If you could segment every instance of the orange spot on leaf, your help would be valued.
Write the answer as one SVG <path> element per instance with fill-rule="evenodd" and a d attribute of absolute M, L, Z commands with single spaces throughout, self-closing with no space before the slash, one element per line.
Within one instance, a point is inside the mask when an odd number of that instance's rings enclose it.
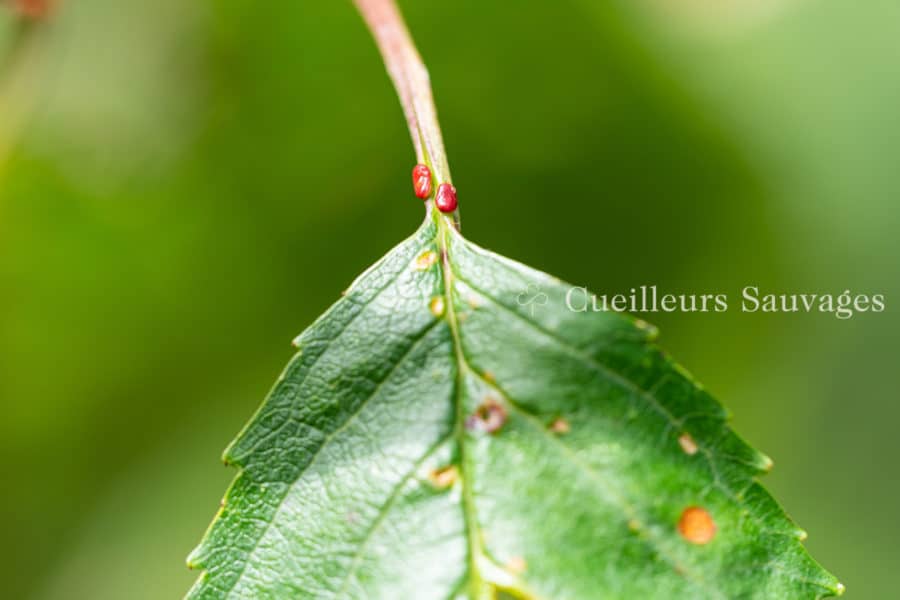
<path fill-rule="evenodd" d="M 458 478 L 458 468 L 454 465 L 451 465 L 433 470 L 429 475 L 429 480 L 437 489 L 445 489 L 450 487 L 455 483 Z"/>
<path fill-rule="evenodd" d="M 683 433 L 678 439 L 679 444 L 684 452 L 689 455 L 694 455 L 698 451 L 698 447 L 695 441 L 692 436 L 688 433 Z"/>
<path fill-rule="evenodd" d="M 466 421 L 466 428 L 475 431 L 479 430 L 489 433 L 494 433 L 500 429 L 504 424 L 507 418 L 507 413 L 505 408 L 496 400 L 492 398 L 487 398 Z"/>
<path fill-rule="evenodd" d="M 549 429 L 553 432 L 559 434 L 567 434 L 570 430 L 570 426 L 568 422 L 564 419 L 560 417 L 556 419 L 550 424 Z"/>
<path fill-rule="evenodd" d="M 444 299 L 440 296 L 436 296 L 429 302 L 429 308 L 434 316 L 439 318 L 444 315 L 445 307 Z"/>
<path fill-rule="evenodd" d="M 709 543 L 714 537 L 716 533 L 716 526 L 710 514 L 704 509 L 696 506 L 692 506 L 687 508 L 683 511 L 678 523 L 678 532 L 689 542 L 699 545 L 703 545 Z"/>
<path fill-rule="evenodd" d="M 519 575 L 525 572 L 527 568 L 527 563 L 523 557 L 516 556 L 511 558 L 506 562 L 505 566 L 507 570 L 515 574 Z"/>
<path fill-rule="evenodd" d="M 420 255 L 416 260 L 415 265 L 417 270 L 427 270 L 437 262 L 438 258 L 437 253 L 432 250 L 427 250 Z"/>

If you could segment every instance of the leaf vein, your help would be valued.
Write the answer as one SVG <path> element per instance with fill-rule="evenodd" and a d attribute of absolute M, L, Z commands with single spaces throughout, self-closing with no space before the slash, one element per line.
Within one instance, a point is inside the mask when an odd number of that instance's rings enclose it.
<path fill-rule="evenodd" d="M 286 498 L 290 495 L 296 485 L 302 478 L 303 474 L 309 471 L 320 457 L 321 453 L 337 435 L 346 430 L 355 420 L 368 404 L 379 392 L 411 355 L 414 351 L 440 321 L 435 319 L 411 340 L 410 346 L 372 391 L 347 418 L 342 424 L 327 435 L 298 476 L 287 488 L 266 526 L 257 539 L 252 549 L 248 552 L 241 569 L 228 591 L 226 598 L 231 595 L 245 573 L 253 555 L 258 549 L 260 544 L 274 524 Z"/>

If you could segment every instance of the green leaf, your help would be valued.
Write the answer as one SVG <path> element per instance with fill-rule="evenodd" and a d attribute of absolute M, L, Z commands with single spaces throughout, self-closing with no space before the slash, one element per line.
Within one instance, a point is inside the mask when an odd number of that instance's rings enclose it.
<path fill-rule="evenodd" d="M 241 469 L 203 542 L 188 559 L 191 566 L 205 570 L 188 595 L 190 599 L 399 598 L 433 599 L 541 598 L 545 599 L 642 598 L 819 598 L 842 592 L 842 585 L 810 558 L 800 542 L 803 534 L 755 479 L 772 464 L 728 429 L 725 411 L 701 386 L 654 345 L 655 331 L 645 323 L 617 313 L 569 310 L 565 300 L 571 286 L 464 241 L 445 216 L 432 212 L 418 231 L 361 276 L 337 303 L 297 339 L 299 350 L 254 418 L 226 451 L 225 460 Z"/>

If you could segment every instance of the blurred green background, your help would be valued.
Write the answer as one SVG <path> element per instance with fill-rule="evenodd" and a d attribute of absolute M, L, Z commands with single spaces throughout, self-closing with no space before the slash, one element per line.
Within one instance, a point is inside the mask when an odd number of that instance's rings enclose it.
<path fill-rule="evenodd" d="M 48 19 L 27 26 L 0 0 L 0 450 L 5 464 L 0 503 L 2 596 L 17 599 L 155 600 L 181 597 L 195 577 L 183 563 L 207 525 L 235 471 L 222 467 L 218 455 L 259 403 L 292 352 L 288 342 L 329 305 L 356 275 L 414 229 L 423 216 L 408 179 L 414 158 L 402 114 L 371 38 L 349 2 L 218 2 L 77 0 L 60 2 Z M 651 283 L 673 292 L 729 292 L 734 307 L 745 284 L 776 292 L 884 293 L 888 311 L 840 321 L 828 315 L 654 314 L 664 345 L 734 412 L 736 429 L 776 460 L 766 483 L 809 535 L 811 553 L 843 580 L 852 599 L 896 598 L 895 570 L 900 561 L 900 435 L 898 347 L 900 276 L 900 4 L 895 0 L 689 0 L 644 0 L 487 3 L 477 0 L 441 2 L 400 2 L 430 70 L 469 239 L 600 293 Z"/>

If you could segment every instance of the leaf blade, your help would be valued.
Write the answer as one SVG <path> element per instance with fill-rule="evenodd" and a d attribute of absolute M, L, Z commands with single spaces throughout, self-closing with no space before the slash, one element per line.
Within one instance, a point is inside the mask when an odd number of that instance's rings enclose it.
<path fill-rule="evenodd" d="M 640 322 L 614 313 L 530 312 L 532 305 L 516 302 L 517 294 L 539 281 L 539 292 L 548 295 L 546 306 L 563 306 L 571 286 L 480 249 L 460 238 L 453 249 L 455 265 L 488 280 L 491 294 L 460 277 L 459 308 L 476 305 L 462 325 L 473 373 L 491 373 L 488 383 L 512 406 L 511 428 L 526 420 L 531 432 L 528 443 L 501 450 L 503 440 L 516 440 L 515 436 L 498 436 L 483 446 L 486 454 L 477 463 L 483 467 L 474 481 L 483 483 L 476 498 L 511 489 L 509 483 L 497 481 L 491 474 L 517 471 L 503 459 L 523 455 L 535 439 L 550 440 L 577 472 L 564 478 L 552 478 L 552 470 L 539 477 L 542 487 L 566 489 L 567 482 L 586 480 L 607 489 L 603 494 L 621 513 L 593 515 L 588 522 L 618 524 L 608 542 L 598 545 L 599 531 L 579 538 L 575 522 L 566 525 L 568 515 L 584 515 L 590 492 L 567 509 L 540 512 L 543 521 L 562 521 L 543 528 L 571 533 L 549 548 L 546 538 L 518 540 L 499 550 L 500 562 L 520 554 L 533 574 L 552 555 L 558 562 L 536 577 L 553 583 L 564 572 L 566 581 L 551 585 L 551 597 L 593 597 L 596 574 L 593 568 L 573 577 L 577 565 L 616 564 L 597 557 L 614 556 L 617 551 L 647 556 L 640 548 L 621 548 L 622 543 L 651 541 L 651 553 L 670 563 L 670 570 L 648 577 L 639 570 L 656 561 L 648 560 L 620 564 L 604 580 L 628 582 L 612 597 L 657 597 L 661 586 L 670 597 L 814 597 L 842 591 L 837 581 L 814 562 L 798 542 L 802 534 L 755 480 L 772 462 L 741 440 L 726 426 L 727 413 L 684 371 L 654 345 L 655 332 Z M 685 542 L 675 531 L 680 511 L 700 502 L 719 518 L 715 554 Z M 515 497 L 501 497 L 485 503 L 486 520 L 507 534 L 492 536 L 497 542 L 515 538 L 515 533 L 530 530 L 521 522 L 504 525 L 517 511 L 490 510 L 490 506 L 510 506 Z M 771 576 L 732 577 L 768 547 L 765 556 L 789 555 L 798 573 L 779 583 L 779 565 L 765 561 L 755 567 L 772 571 Z M 642 511 L 631 508 L 646 490 L 672 491 L 659 511 L 648 501 Z M 765 521 L 755 529 L 743 532 L 731 547 L 722 548 L 731 528 L 748 527 L 741 519 L 745 510 L 750 518 Z M 559 415 L 566 415 L 569 431 L 561 437 L 550 433 L 549 427 Z M 627 423 L 637 419 L 641 424 L 631 445 Z M 532 470 L 542 463 L 540 452 L 524 463 Z M 692 434 L 689 454 L 678 441 L 685 433 Z M 693 572 L 718 574 L 712 585 Z M 739 556 L 738 566 L 722 560 L 723 556 Z M 683 471 L 691 475 L 660 482 L 660 475 L 672 478 Z M 538 382 L 522 373 L 541 373 Z M 573 582 L 585 582 L 589 585 L 572 590 Z M 641 568 L 629 575 L 629 564 Z M 752 504 L 739 499 L 752 494 Z M 511 325 L 500 314 L 513 317 Z M 695 587 L 683 587 L 691 579 Z M 616 496 L 631 496 L 630 502 Z M 541 549 L 528 556 L 530 548 Z"/>
<path fill-rule="evenodd" d="M 346 535 L 330 540 L 334 545 L 345 544 L 359 526 L 365 506 L 339 507 L 330 502 L 343 496 L 314 483 L 325 475 L 315 471 L 317 456 L 330 468 L 343 469 L 344 477 L 363 476 L 366 469 L 382 471 L 382 477 L 369 478 L 382 484 L 381 490 L 369 490 L 370 502 L 375 494 L 388 498 L 407 475 L 386 476 L 392 465 L 374 464 L 365 456 L 386 456 L 403 442 L 410 444 L 395 454 L 412 465 L 448 434 L 451 417 L 418 414 L 413 422 L 405 418 L 406 408 L 381 401 L 377 409 L 390 412 L 372 415 L 365 412 L 371 401 L 362 402 L 363 396 L 385 398 L 407 397 L 383 386 L 407 365 L 393 386 L 412 386 L 413 390 L 432 389 L 439 383 L 449 387 L 447 364 L 431 365 L 449 352 L 433 352 L 434 347 L 449 343 L 445 327 L 427 311 L 401 311 L 415 316 L 398 322 L 391 319 L 397 308 L 419 300 L 418 287 L 439 289 L 439 280 L 408 268 L 433 234 L 424 229 L 355 283 L 344 298 L 299 338 L 300 349 L 258 414 L 226 452 L 226 460 L 243 469 L 225 500 L 225 508 L 190 562 L 207 571 L 188 596 L 194 598 L 247 597 L 286 597 L 300 593 L 313 597 L 329 592 L 335 576 L 322 572 L 321 564 L 343 563 L 340 551 L 323 552 L 316 548 L 317 540 L 328 533 L 308 524 L 323 521 Z M 382 422 L 391 448 L 373 454 L 371 446 L 340 446 L 341 438 L 352 426 L 359 439 L 367 439 L 363 423 Z M 305 576 L 272 587 L 272 577 L 265 577 L 250 566 L 260 546 L 267 555 L 279 554 L 291 558 L 285 564 L 269 565 L 273 572 L 302 572 Z M 282 520 L 297 524 L 286 549 L 268 541 L 281 533 L 269 527 Z M 386 358 L 373 369 L 369 348 L 377 342 Z M 286 513 L 276 514 L 291 499 L 306 499 Z M 259 454 L 268 445 L 278 449 L 275 457 L 271 451 Z M 311 510 L 312 514 L 297 516 L 301 506 Z M 247 515 L 264 520 L 266 527 L 253 522 Z M 308 412 L 295 414 L 303 402 Z M 299 487 L 287 486 L 286 482 L 301 482 Z M 385 327 L 370 327 L 374 320 Z"/>
<path fill-rule="evenodd" d="M 809 557 L 798 541 L 799 531 L 755 479 L 771 462 L 730 431 L 723 408 L 654 344 L 655 331 L 644 323 L 615 313 L 574 312 L 565 308 L 567 284 L 481 249 L 460 237 L 447 218 L 432 214 L 418 231 L 358 279 L 342 299 L 298 338 L 300 349 L 260 410 L 225 455 L 242 469 L 204 541 L 192 556 L 191 565 L 205 569 L 188 598 L 493 598 L 497 590 L 521 598 L 666 597 L 818 597 L 841 592 L 838 582 Z M 692 544 L 678 528 L 681 512 L 699 504 L 717 528 L 709 544 Z M 496 406 L 503 419 L 497 432 L 473 426 L 485 406 Z M 432 475 L 449 464 L 459 471 L 457 480 L 436 486 Z M 525 293 L 544 294 L 545 303 L 521 302 Z"/>

